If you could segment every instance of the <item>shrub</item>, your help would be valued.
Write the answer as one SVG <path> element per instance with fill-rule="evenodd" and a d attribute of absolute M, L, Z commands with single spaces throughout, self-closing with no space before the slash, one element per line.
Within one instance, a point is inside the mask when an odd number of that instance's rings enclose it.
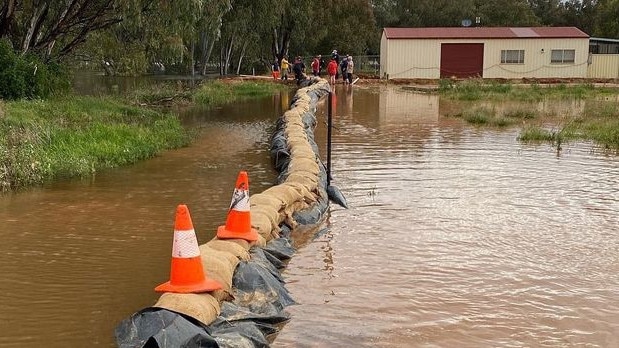
<path fill-rule="evenodd" d="M 29 55 L 21 56 L 16 53 L 8 40 L 0 40 L 0 77 L 0 98 L 12 100 L 26 98 L 32 99 L 39 98 L 44 98 L 54 94 L 59 94 L 68 91 L 69 87 L 68 73 L 59 64 L 53 63 L 43 63 L 36 55 Z"/>

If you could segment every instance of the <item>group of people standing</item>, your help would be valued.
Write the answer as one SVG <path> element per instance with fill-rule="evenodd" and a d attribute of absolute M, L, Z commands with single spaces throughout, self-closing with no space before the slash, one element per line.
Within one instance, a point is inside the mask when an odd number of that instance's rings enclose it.
<path fill-rule="evenodd" d="M 341 72 L 342 82 L 345 84 L 352 84 L 353 80 L 354 64 L 353 57 L 349 55 L 346 55 L 340 59 L 340 57 L 337 50 L 333 50 L 331 55 L 331 59 L 327 67 L 327 71 L 329 75 L 331 84 L 335 84 Z"/>
<path fill-rule="evenodd" d="M 295 79 L 298 83 L 305 78 L 305 73 L 306 67 L 301 56 L 296 56 L 292 64 L 288 61 L 287 56 L 283 56 L 281 62 L 278 62 L 277 57 L 274 61 L 272 65 L 273 76 L 275 79 L 288 80 L 288 73 L 294 73 Z"/>
<path fill-rule="evenodd" d="M 331 84 L 335 84 L 341 73 L 343 84 L 353 84 L 353 78 L 354 64 L 352 56 L 346 55 L 340 59 L 337 50 L 333 50 L 330 60 L 326 68 Z M 295 79 L 299 84 L 305 77 L 306 67 L 302 56 L 296 56 L 292 64 L 287 59 L 285 55 L 279 63 L 276 58 L 272 67 L 274 79 L 288 80 L 288 73 L 293 72 Z M 320 76 L 324 67 L 324 62 L 321 55 L 316 55 L 313 59 L 310 65 L 313 76 Z"/>

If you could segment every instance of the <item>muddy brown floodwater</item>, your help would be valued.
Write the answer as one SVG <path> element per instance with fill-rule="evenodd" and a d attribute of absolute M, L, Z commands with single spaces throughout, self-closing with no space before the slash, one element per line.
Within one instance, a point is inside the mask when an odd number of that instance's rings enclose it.
<path fill-rule="evenodd" d="M 273 343 L 275 347 L 618 347 L 619 341 L 619 157 L 600 152 L 590 143 L 577 143 L 565 146 L 560 154 L 547 145 L 524 145 L 517 142 L 518 128 L 502 130 L 472 127 L 452 118 L 442 117 L 466 106 L 427 95 L 410 93 L 395 89 L 338 89 L 333 140 L 333 181 L 347 197 L 350 209 L 346 210 L 332 205 L 327 231 L 299 250 L 284 272 L 288 288 L 299 304 L 288 308 L 293 317 Z M 576 112 L 583 102 L 563 101 L 532 104 L 543 112 Z"/>
<path fill-rule="evenodd" d="M 516 140 L 518 128 L 497 129 L 472 127 L 446 115 L 464 106 L 429 95 L 417 94 L 395 87 L 337 86 L 333 144 L 333 181 L 348 198 L 348 211 L 332 204 L 325 231 L 301 246 L 284 271 L 287 287 L 298 304 L 287 308 L 292 317 L 272 343 L 275 347 L 619 347 L 619 157 L 599 151 L 590 143 L 564 144 L 560 153 L 548 145 L 523 145 Z M 67 181 L 0 197 L 0 273 L 4 278 L 0 285 L 0 347 L 113 347 L 115 325 L 135 311 L 153 304 L 159 296 L 152 289 L 168 278 L 175 206 L 181 202 L 189 206 L 200 244 L 209 240 L 224 221 L 238 171 L 249 170 L 251 195 L 273 185 L 275 177 L 268 154 L 270 134 L 289 97 L 285 95 L 209 111 L 194 110 L 183 116 L 188 126 L 201 128 L 201 138 L 193 145 L 129 167 L 102 172 L 90 179 Z M 575 111 L 582 102 L 544 102 L 534 107 Z M 315 136 L 325 153 L 325 103 L 317 111 L 320 123 Z"/>

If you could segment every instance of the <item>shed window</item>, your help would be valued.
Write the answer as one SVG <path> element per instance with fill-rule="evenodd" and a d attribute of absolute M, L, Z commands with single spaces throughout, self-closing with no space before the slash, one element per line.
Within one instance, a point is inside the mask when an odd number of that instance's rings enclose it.
<path fill-rule="evenodd" d="M 524 50 L 501 50 L 501 63 L 504 64 L 524 64 Z"/>
<path fill-rule="evenodd" d="M 551 63 L 574 63 L 575 61 L 575 50 L 571 49 L 559 49 L 557 50 L 551 50 Z"/>

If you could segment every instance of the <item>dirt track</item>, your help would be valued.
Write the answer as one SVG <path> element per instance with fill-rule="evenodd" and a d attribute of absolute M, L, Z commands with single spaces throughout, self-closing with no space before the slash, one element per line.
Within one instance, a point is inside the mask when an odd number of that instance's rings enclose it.
<path fill-rule="evenodd" d="M 619 79 L 598 79 L 576 78 L 567 79 L 563 78 L 541 78 L 539 79 L 527 78 L 521 79 L 483 79 L 484 82 L 489 83 L 493 82 L 496 83 L 518 85 L 548 85 L 565 84 L 567 85 L 592 84 L 596 87 L 602 87 L 619 88 Z M 358 77 L 360 78 L 356 85 L 402 85 L 419 87 L 420 90 L 433 90 L 438 88 L 440 79 L 392 79 L 388 80 L 380 79 L 375 75 L 359 74 Z M 273 80 L 272 76 L 260 75 L 239 75 L 241 76 L 225 78 L 231 80 L 257 80 L 264 81 Z M 276 80 L 279 82 L 289 84 L 295 84 L 294 78 L 287 81 Z M 453 84 L 466 81 L 469 79 L 452 79 Z M 342 83 L 340 79 L 336 83 Z"/>

